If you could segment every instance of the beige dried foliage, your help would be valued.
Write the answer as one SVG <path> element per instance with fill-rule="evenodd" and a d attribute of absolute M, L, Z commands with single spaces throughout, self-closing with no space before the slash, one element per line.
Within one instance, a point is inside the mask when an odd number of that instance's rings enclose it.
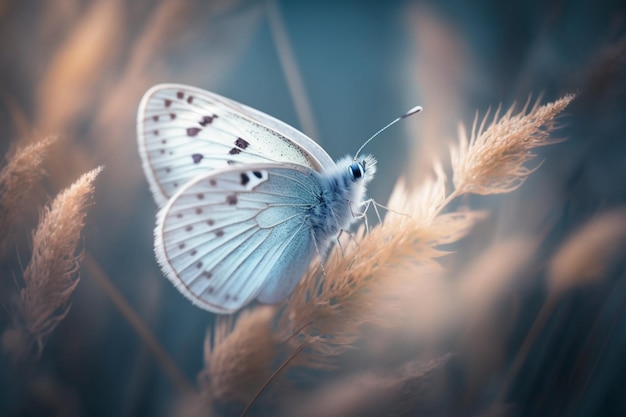
<path fill-rule="evenodd" d="M 79 282 L 78 271 L 83 255 L 76 253 L 86 214 L 85 210 L 90 203 L 94 190 L 93 182 L 103 168 L 99 167 L 83 175 L 73 184 L 58 195 L 43 211 L 32 241 L 33 249 L 31 258 L 23 274 L 24 287 L 20 291 L 19 303 L 14 313 L 14 327 L 4 332 L 2 340 L 4 350 L 16 359 L 22 359 L 33 353 L 37 356 L 41 353 L 46 339 L 69 311 L 70 297 Z"/>
<path fill-rule="evenodd" d="M 548 266 L 548 281 L 551 291 L 558 293 L 564 290 L 595 281 L 602 277 L 618 255 L 624 256 L 626 239 L 626 209 L 622 208 L 604 214 L 590 221 L 570 238 L 565 243 L 551 259 Z"/>
<path fill-rule="evenodd" d="M 16 230 L 23 222 L 27 204 L 28 198 L 32 190 L 39 182 L 45 173 L 42 165 L 49 147 L 58 139 L 54 136 L 50 136 L 33 144 L 12 151 L 6 158 L 7 163 L 0 173 L 0 232 L 0 254 L 4 254 L 12 243 L 12 239 Z"/>
<path fill-rule="evenodd" d="M 70 32 L 64 43 L 55 54 L 38 88 L 38 120 L 37 125 L 47 130 L 67 129 L 79 120 L 79 116 L 87 110 L 102 79 L 102 68 L 106 68 L 122 47 L 121 41 L 125 26 L 118 24 L 123 17 L 123 6 L 120 0 L 97 0 L 89 5 L 85 14 Z"/>
<path fill-rule="evenodd" d="M 19 137 L 20 139 L 19 143 L 25 143 L 40 139 L 40 135 L 38 135 L 36 131 L 33 131 L 33 127 L 29 119 L 29 115 L 27 113 L 27 109 L 19 102 L 15 96 L 8 94 L 4 94 L 3 102 L 7 116 L 13 131 L 13 137 Z"/>
<path fill-rule="evenodd" d="M 285 415 L 304 417 L 323 416 L 327 417 L 370 416 L 392 416 L 411 415 L 418 403 L 424 408 L 437 398 L 437 381 L 444 381 L 447 365 L 452 356 L 448 354 L 436 359 L 427 362 L 416 360 L 410 361 L 391 372 L 384 374 L 369 372 L 355 375 L 327 385 L 312 393 L 307 393 L 304 398 L 297 398 L 288 409 Z"/>
<path fill-rule="evenodd" d="M 447 253 L 436 246 L 453 242 L 465 236 L 475 222 L 482 217 L 482 213 L 470 211 L 438 214 L 445 196 L 445 178 L 440 171 L 440 176 L 425 182 L 420 188 L 410 192 L 400 181 L 394 191 L 388 205 L 389 210 L 383 222 L 366 233 L 363 228 L 355 234 L 353 239 L 345 238 L 341 246 L 334 247 L 324 267 L 324 273 L 316 262 L 290 297 L 281 319 L 281 328 L 292 345 L 298 345 L 303 342 L 310 344 L 304 356 L 307 361 L 322 361 L 317 364 L 323 366 L 335 356 L 350 348 L 359 337 L 361 327 L 366 324 L 384 325 L 396 325 L 407 318 L 403 310 L 415 280 L 424 279 L 442 269 L 437 259 Z"/>
<path fill-rule="evenodd" d="M 411 71 L 410 75 L 414 91 L 418 91 L 422 101 L 426 105 L 425 114 L 406 122 L 405 128 L 409 130 L 409 140 L 407 140 L 411 163 L 408 168 L 411 178 L 424 178 L 429 172 L 433 157 L 442 155 L 447 151 L 446 142 L 440 139 L 455 136 L 455 127 L 450 121 L 459 119 L 465 101 L 462 95 L 468 83 L 475 85 L 480 83 L 481 73 L 469 52 L 467 40 L 459 33 L 459 27 L 450 22 L 431 4 L 423 2 L 407 3 L 407 10 L 402 17 L 407 23 L 411 42 L 410 65 Z"/>
<path fill-rule="evenodd" d="M 400 180 L 391 196 L 384 221 L 366 233 L 363 227 L 350 238 L 346 237 L 334 247 L 323 267 L 316 260 L 290 298 L 281 317 L 280 328 L 284 331 L 283 335 L 293 348 L 304 343 L 308 346 L 299 362 L 312 366 L 328 366 L 334 357 L 351 348 L 361 335 L 361 329 L 364 324 L 382 326 L 395 325 L 407 319 L 406 301 L 410 302 L 415 280 L 434 278 L 442 270 L 438 258 L 446 254 L 440 247 L 460 240 L 485 213 L 474 211 L 443 211 L 454 198 L 467 193 L 485 194 L 511 192 L 519 186 L 533 170 L 523 166 L 534 156 L 530 152 L 531 148 L 555 143 L 548 136 L 555 126 L 555 118 L 575 97 L 568 95 L 552 103 L 543 106 L 535 105 L 528 111 L 528 103 L 519 114 L 513 116 L 513 107 L 501 117 L 496 114 L 491 125 L 485 129 L 486 116 L 478 129 L 474 125 L 470 140 L 461 131 L 460 146 L 451 150 L 454 189 L 449 194 L 446 189 L 446 177 L 440 163 L 434 163 L 435 176 L 414 190 L 409 190 Z M 469 303 L 478 298 L 469 285 L 467 294 Z"/>
<path fill-rule="evenodd" d="M 205 340 L 204 351 L 205 367 L 199 375 L 202 391 L 206 397 L 221 403 L 237 402 L 245 404 L 250 401 L 268 378 L 273 370 L 271 366 L 277 351 L 278 341 L 273 332 L 272 326 L 276 311 L 273 306 L 262 306 L 254 309 L 243 311 L 239 316 L 234 324 L 231 316 L 219 316 L 213 335 L 208 331 Z"/>
<path fill-rule="evenodd" d="M 501 299 L 508 292 L 514 291 L 518 284 L 516 280 L 524 266 L 528 264 L 539 243 L 537 239 L 528 237 L 518 237 L 495 243 L 488 248 L 474 261 L 470 264 L 456 281 L 458 296 L 456 297 L 462 308 L 462 316 L 467 321 L 479 319 L 491 313 L 495 302 Z"/>
<path fill-rule="evenodd" d="M 218 416 L 213 407 L 212 400 L 201 393 L 192 393 L 181 396 L 176 402 L 169 414 L 174 417 L 209 417 Z"/>
<path fill-rule="evenodd" d="M 523 284 L 540 240 L 535 237 L 516 237 L 496 242 L 487 248 L 454 279 L 456 290 L 454 298 L 457 309 L 457 318 L 455 334 L 463 351 L 463 356 L 466 361 L 465 373 L 468 389 L 468 396 L 476 395 L 482 385 L 493 376 L 493 370 L 502 365 L 506 358 L 506 349 L 504 345 L 511 326 L 510 322 L 516 314 L 512 310 L 516 304 L 510 302 L 516 299 L 515 295 Z M 504 308 L 502 300 L 509 300 Z"/>
<path fill-rule="evenodd" d="M 489 114 L 487 113 L 478 128 L 476 117 L 468 139 L 466 130 L 463 126 L 459 126 L 459 146 L 451 148 L 453 179 L 456 195 L 471 193 L 484 195 L 510 192 L 518 188 L 537 167 L 531 168 L 524 165 L 536 156 L 531 152 L 534 148 L 555 143 L 555 139 L 550 139 L 550 132 L 555 129 L 555 117 L 565 109 L 574 98 L 574 95 L 567 95 L 542 107 L 537 104 L 528 110 L 528 102 L 519 113 L 514 114 L 514 105 L 503 116 L 499 116 L 500 108 L 495 112 L 491 124 L 485 129 Z"/>
<path fill-rule="evenodd" d="M 422 276 L 416 275 L 406 278 L 412 281 L 403 298 L 401 310 L 405 318 L 397 328 L 381 329 L 373 329 L 372 334 L 366 334 L 369 350 L 383 356 L 388 352 L 398 346 L 413 345 L 419 340 L 421 346 L 436 344 L 452 331 L 456 331 L 455 325 L 458 321 L 457 316 L 459 308 L 455 295 L 453 283 L 447 278 L 445 271 L 435 273 L 431 272 Z"/>

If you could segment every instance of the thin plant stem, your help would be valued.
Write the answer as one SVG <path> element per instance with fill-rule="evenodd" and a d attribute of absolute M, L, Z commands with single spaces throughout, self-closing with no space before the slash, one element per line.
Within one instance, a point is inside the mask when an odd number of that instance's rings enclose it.
<path fill-rule="evenodd" d="M 181 394 L 187 394 L 196 391 L 193 384 L 182 372 L 161 345 L 145 323 L 135 311 L 124 297 L 114 285 L 111 280 L 96 259 L 88 253 L 86 253 L 84 263 L 90 275 L 97 281 L 119 312 L 128 322 L 154 356 L 156 360 L 161 366 L 166 374 Z"/>
<path fill-rule="evenodd" d="M 319 142 L 319 134 L 315 125 L 313 113 L 299 70 L 297 66 L 295 58 L 280 11 L 275 0 L 267 0 L 266 5 L 269 25 L 274 43 L 276 47 L 281 66 L 286 79 L 290 94 L 294 102 L 296 112 L 304 132 Z"/>
<path fill-rule="evenodd" d="M 566 410 L 562 415 L 573 416 L 578 409 L 580 403 L 591 382 L 609 343 L 612 334 L 620 324 L 626 310 L 626 304 L 622 303 L 618 312 L 619 313 L 614 315 L 610 326 L 599 353 L 591 368 L 589 373 L 579 393 L 574 400 L 569 403 Z M 583 362 L 588 358 L 587 351 L 589 347 L 598 336 L 602 322 L 601 316 L 598 316 L 580 354 L 577 359 L 573 367 L 573 373 L 582 367 Z M 611 291 L 609 296 L 604 305 L 610 305 L 616 302 L 615 298 L 621 294 L 619 287 Z"/>
<path fill-rule="evenodd" d="M 299 328 L 292 332 L 292 334 L 285 338 L 282 342 L 282 343 L 286 343 L 288 342 L 295 337 L 307 327 L 312 324 L 313 324 L 313 321 L 309 321 L 301 326 Z"/>
<path fill-rule="evenodd" d="M 505 379 L 498 396 L 497 403 L 502 404 L 508 393 L 514 380 L 518 375 L 519 371 L 524 363 L 531 348 L 547 322 L 556 304 L 557 297 L 551 294 L 543 304 L 529 331 L 515 357 L 508 371 Z"/>
<path fill-rule="evenodd" d="M 244 417 L 248 412 L 254 403 L 260 396 L 269 386 L 272 381 L 279 375 L 286 366 L 294 360 L 297 356 L 309 343 L 304 343 L 298 347 L 294 353 L 285 360 L 272 374 L 255 395 L 248 404 L 245 408 L 240 415 L 240 417 Z"/>

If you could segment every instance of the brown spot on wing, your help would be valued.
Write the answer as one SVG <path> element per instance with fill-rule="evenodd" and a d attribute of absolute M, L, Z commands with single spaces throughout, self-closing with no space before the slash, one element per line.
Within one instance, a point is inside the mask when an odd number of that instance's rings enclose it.
<path fill-rule="evenodd" d="M 203 127 L 208 125 L 208 124 L 212 123 L 213 119 L 213 117 L 209 116 L 203 116 L 202 120 L 198 123 Z"/>
<path fill-rule="evenodd" d="M 193 127 L 191 128 L 187 128 L 187 135 L 191 137 L 195 137 L 201 130 L 200 128 Z"/>
<path fill-rule="evenodd" d="M 236 138 L 235 145 L 238 147 L 245 150 L 249 145 L 249 142 L 241 138 L 238 138 L 237 140 Z"/>

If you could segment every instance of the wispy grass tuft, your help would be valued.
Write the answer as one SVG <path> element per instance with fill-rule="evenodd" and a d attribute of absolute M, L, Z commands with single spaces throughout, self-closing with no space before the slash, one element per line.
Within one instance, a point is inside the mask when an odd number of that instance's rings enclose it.
<path fill-rule="evenodd" d="M 624 242 L 626 242 L 626 211 L 623 207 L 600 215 L 590 221 L 565 241 L 548 263 L 547 268 L 547 281 L 549 292 L 515 357 L 500 388 L 499 400 L 504 399 L 527 358 L 528 354 L 540 335 L 564 292 L 580 286 L 587 285 L 597 281 L 604 276 L 610 267 L 623 252 Z"/>
<path fill-rule="evenodd" d="M 212 333 L 208 331 L 205 339 L 204 354 L 205 367 L 199 376 L 202 392 L 211 400 L 216 403 L 223 403 L 236 402 L 244 404 L 250 401 L 272 372 L 272 363 L 277 353 L 278 342 L 274 334 L 272 326 L 276 311 L 273 306 L 262 306 L 255 309 L 242 312 L 234 323 L 233 317 L 225 316 L 220 316 Z"/>
<path fill-rule="evenodd" d="M 16 360 L 38 357 L 42 351 L 47 338 L 69 311 L 70 297 L 79 282 L 78 271 L 83 255 L 77 249 L 86 214 L 85 209 L 90 204 L 94 189 L 93 182 L 103 167 L 99 167 L 85 174 L 69 187 L 60 193 L 42 212 L 39 223 L 33 235 L 33 249 L 31 258 L 23 274 L 23 287 L 20 291 L 19 299 L 13 315 L 14 326 L 3 333 L 2 342 L 4 350 Z"/>
<path fill-rule="evenodd" d="M 293 348 L 306 342 L 308 346 L 303 360 L 310 365 L 328 366 L 333 358 L 352 348 L 359 338 L 364 325 L 390 325 L 408 320 L 404 307 L 412 296 L 412 287 L 416 280 L 430 279 L 443 269 L 438 259 L 448 253 L 441 246 L 457 242 L 468 234 L 474 224 L 484 217 L 485 213 L 469 210 L 450 210 L 449 205 L 454 198 L 467 193 L 496 194 L 514 191 L 535 168 L 528 168 L 524 165 L 534 156 L 529 152 L 532 148 L 554 143 L 549 134 L 555 127 L 554 119 L 570 103 L 574 96 L 568 95 L 561 99 L 543 106 L 535 105 L 529 111 L 526 105 L 517 116 L 510 110 L 499 119 L 497 112 L 491 125 L 485 127 L 486 117 L 477 131 L 475 126 L 470 140 L 461 132 L 460 145 L 451 152 L 455 188 L 449 192 L 446 188 L 447 178 L 439 163 L 434 164 L 434 176 L 415 189 L 408 189 L 402 181 L 398 183 L 387 205 L 388 211 L 384 221 L 366 233 L 363 228 L 334 248 L 322 269 L 318 261 L 314 263 L 289 300 L 282 315 L 280 328 Z"/>
<path fill-rule="evenodd" d="M 468 139 L 465 127 L 459 126 L 459 145 L 451 148 L 451 154 L 455 192 L 458 195 L 469 193 L 485 195 L 511 192 L 519 187 L 530 174 L 534 172 L 537 166 L 530 168 L 524 165 L 536 156 L 531 152 L 534 148 L 552 144 L 559 140 L 550 139 L 550 133 L 555 127 L 555 117 L 568 106 L 575 96 L 570 94 L 554 102 L 541 106 L 537 103 L 528 111 L 528 102 L 518 114 L 514 114 L 514 105 L 500 117 L 500 107 L 495 113 L 491 124 L 485 128 L 488 118 L 487 113 L 477 128 L 478 115 L 476 117 Z"/>
<path fill-rule="evenodd" d="M 427 404 L 431 404 L 439 400 L 437 392 L 438 382 L 444 379 L 452 355 L 448 354 L 433 360 L 427 361 L 414 360 L 404 364 L 396 369 L 384 373 L 364 372 L 344 378 L 320 388 L 314 392 L 307 392 L 304 398 L 294 398 L 288 410 L 284 415 L 290 416 L 309 417 L 323 416 L 327 417 L 376 416 L 394 416 L 413 415 L 421 408 L 427 408 Z"/>
<path fill-rule="evenodd" d="M 0 231 L 0 254 L 5 254 L 12 243 L 16 231 L 23 222 L 30 193 L 35 186 L 45 174 L 43 163 L 48 149 L 58 138 L 54 136 L 50 136 L 33 144 L 11 151 L 6 158 L 6 164 L 0 171 Z"/>
<path fill-rule="evenodd" d="M 595 281 L 605 275 L 607 269 L 614 261 L 617 255 L 623 253 L 623 246 L 626 241 L 626 208 L 621 208 L 601 215 L 590 221 L 582 228 L 567 240 L 551 260 L 548 267 L 548 277 L 550 290 L 559 293 L 567 289 Z"/>

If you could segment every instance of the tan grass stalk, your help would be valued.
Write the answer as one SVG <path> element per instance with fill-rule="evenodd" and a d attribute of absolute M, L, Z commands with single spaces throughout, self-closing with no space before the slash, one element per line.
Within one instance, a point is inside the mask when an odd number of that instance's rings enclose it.
<path fill-rule="evenodd" d="M 455 281 L 458 294 L 457 298 L 462 308 L 462 315 L 467 325 L 466 329 L 471 328 L 472 321 L 483 321 L 493 313 L 494 304 L 508 292 L 513 292 L 519 284 L 516 279 L 532 257 L 539 243 L 537 239 L 525 237 L 518 237 L 496 242 L 484 251 L 477 259 L 473 261 Z"/>
<path fill-rule="evenodd" d="M 34 186 L 38 183 L 45 173 L 42 165 L 45 158 L 47 149 L 58 139 L 54 136 L 50 136 L 40 141 L 9 153 L 6 158 L 7 163 L 0 172 L 0 254 L 4 254 L 13 242 L 12 238 L 16 230 L 23 222 L 29 195 Z"/>
<path fill-rule="evenodd" d="M 410 151 L 410 163 L 407 169 L 412 178 L 422 178 L 430 172 L 432 158 L 437 155 L 443 155 L 447 149 L 447 143 L 442 138 L 454 137 L 456 130 L 451 120 L 459 120 L 465 100 L 462 96 L 468 81 L 477 77 L 477 67 L 471 56 L 467 41 L 459 32 L 459 27 L 446 20 L 444 16 L 433 6 L 420 2 L 415 2 L 408 6 L 403 18 L 407 23 L 411 40 L 410 67 L 412 68 L 410 81 L 421 98 L 427 112 L 421 117 L 407 122 L 404 128 L 409 131 L 409 139 L 406 143 Z"/>
<path fill-rule="evenodd" d="M 109 299 L 116 308 L 121 316 L 125 318 L 130 326 L 134 329 L 138 336 L 153 355 L 157 363 L 160 364 L 165 374 L 167 374 L 173 384 L 181 394 L 193 396 L 194 386 L 179 368 L 160 343 L 149 327 L 142 319 L 115 285 L 102 266 L 91 254 L 85 253 L 84 266 L 89 278 L 98 283 L 103 292 Z"/>
<path fill-rule="evenodd" d="M 304 341 L 311 344 L 303 358 L 323 361 L 319 365 L 350 348 L 359 336 L 361 326 L 368 324 L 389 325 L 407 318 L 403 310 L 413 282 L 421 277 L 427 277 L 442 269 L 436 259 L 447 253 L 435 247 L 456 241 L 465 235 L 483 214 L 471 211 L 437 214 L 445 197 L 445 178 L 442 174 L 435 179 L 428 181 L 415 191 L 408 191 L 402 182 L 398 184 L 389 202 L 390 210 L 382 223 L 367 233 L 362 229 L 354 235 L 354 239 L 344 239 L 343 245 L 335 247 L 324 267 L 325 277 L 318 263 L 314 265 L 294 292 L 285 309 L 280 327 L 286 337 L 298 335 L 288 340 L 294 347 Z"/>
<path fill-rule="evenodd" d="M 506 360 L 506 344 L 510 330 L 510 319 L 516 315 L 515 297 L 528 274 L 528 269 L 540 241 L 535 237 L 518 237 L 496 241 L 468 265 L 463 267 L 463 271 L 458 277 L 454 277 L 454 284 L 457 291 L 454 298 L 457 308 L 456 334 L 459 335 L 459 344 L 463 350 L 463 355 L 466 360 L 465 371 L 465 379 L 467 383 L 467 397 L 477 396 L 485 380 L 493 379 L 493 369 L 499 368 Z M 507 307 L 503 309 L 503 300 L 508 300 Z"/>
<path fill-rule="evenodd" d="M 554 119 L 574 97 L 569 95 L 553 103 L 542 106 L 535 105 L 529 112 L 526 107 L 516 116 L 511 108 L 501 119 L 496 112 L 492 125 L 485 129 L 486 117 L 478 130 L 473 127 L 470 141 L 462 134 L 459 148 L 453 149 L 451 154 L 455 188 L 450 194 L 446 194 L 446 178 L 440 164 L 434 163 L 435 176 L 416 190 L 407 190 L 403 182 L 399 182 L 388 203 L 389 210 L 383 222 L 366 234 L 362 227 L 351 239 L 347 238 L 333 249 L 322 270 L 319 261 L 315 261 L 290 298 L 281 317 L 281 329 L 293 349 L 305 341 L 309 346 L 302 358 L 310 365 L 326 366 L 331 358 L 351 348 L 360 335 L 360 329 L 364 324 L 385 325 L 407 319 L 402 308 L 411 293 L 411 282 L 418 279 L 428 279 L 441 269 L 438 258 L 446 254 L 439 246 L 459 241 L 484 214 L 473 211 L 442 212 L 455 197 L 470 192 L 484 194 L 509 192 L 515 190 L 533 170 L 523 166 L 533 156 L 528 152 L 535 147 L 550 144 L 549 133 L 554 127 Z"/>
<path fill-rule="evenodd" d="M 622 208 L 605 214 L 589 222 L 581 229 L 566 241 L 549 263 L 547 269 L 548 277 L 549 293 L 514 359 L 500 388 L 499 399 L 504 400 L 513 382 L 524 363 L 530 350 L 543 330 L 559 300 L 565 290 L 592 282 L 602 277 L 607 268 L 615 259 L 616 255 L 623 252 L 623 245 L 626 240 L 626 210 Z"/>
<path fill-rule="evenodd" d="M 299 121 L 302 126 L 302 131 L 311 137 L 319 140 L 319 132 L 315 124 L 313 113 L 300 72 L 297 65 L 295 55 L 291 46 L 286 27 L 278 5 L 275 0 L 266 1 L 266 8 L 269 25 L 273 39 L 284 75 L 286 79 Z"/>
<path fill-rule="evenodd" d="M 537 167 L 530 168 L 524 165 L 536 156 L 531 152 L 534 148 L 555 143 L 555 139 L 550 139 L 550 133 L 555 127 L 555 117 L 565 109 L 574 98 L 574 95 L 567 95 L 557 101 L 541 106 L 536 104 L 528 111 L 528 102 L 518 114 L 514 114 L 514 105 L 503 116 L 499 116 L 500 108 L 495 112 L 491 124 L 485 128 L 489 114 L 487 113 L 477 128 L 477 116 L 468 139 L 466 130 L 463 126 L 459 126 L 459 147 L 451 147 L 451 154 L 455 195 L 470 193 L 485 195 L 511 192 L 519 187 Z"/>
<path fill-rule="evenodd" d="M 198 393 L 189 393 L 179 397 L 169 413 L 172 417 L 216 417 L 219 415 L 213 410 L 213 405 L 210 398 L 207 397 Z"/>
<path fill-rule="evenodd" d="M 235 402 L 246 404 L 251 400 L 270 375 L 272 371 L 272 362 L 276 354 L 278 344 L 273 331 L 272 326 L 276 311 L 273 306 L 263 306 L 242 312 L 234 324 L 231 316 L 219 316 L 212 336 L 209 330 L 206 336 L 204 345 L 205 367 L 198 376 L 203 394 L 214 402 L 227 403 Z"/>
<path fill-rule="evenodd" d="M 119 24 L 124 15 L 124 10 L 121 2 L 102 0 L 95 0 L 84 8 L 85 12 L 68 33 L 63 44 L 55 52 L 38 86 L 37 97 L 37 110 L 38 118 L 36 125 L 48 130 L 62 129 L 66 131 L 75 125 L 87 112 L 103 80 L 102 68 L 107 68 L 123 47 L 121 40 L 126 26 Z"/>
<path fill-rule="evenodd" d="M 419 403 L 423 408 L 437 401 L 438 381 L 443 381 L 451 355 L 448 354 L 434 360 L 426 362 L 416 360 L 408 362 L 392 372 L 381 374 L 368 372 L 348 377 L 336 382 L 328 384 L 313 393 L 307 393 L 304 398 L 296 398 L 291 404 L 285 415 L 292 416 L 306 417 L 323 416 L 327 417 L 372 416 L 390 416 L 413 415 L 412 411 Z"/>
<path fill-rule="evenodd" d="M 14 327 L 4 332 L 2 340 L 4 350 L 16 359 L 27 358 L 32 352 L 36 357 L 41 353 L 46 339 L 69 311 L 70 297 L 79 282 L 77 273 L 83 257 L 82 253 L 76 253 L 86 214 L 85 210 L 89 203 L 94 191 L 93 182 L 103 168 L 99 167 L 83 175 L 73 184 L 58 195 L 43 211 L 38 226 L 33 235 L 33 250 L 31 258 L 23 274 L 24 287 L 20 291 L 19 303 L 14 314 Z"/>
<path fill-rule="evenodd" d="M 548 268 L 548 283 L 551 291 L 558 293 L 570 288 L 594 281 L 602 277 L 617 255 L 624 253 L 624 244 L 626 240 L 626 208 L 621 208 L 601 215 L 589 222 L 571 237 L 564 244 L 550 261 Z"/>

